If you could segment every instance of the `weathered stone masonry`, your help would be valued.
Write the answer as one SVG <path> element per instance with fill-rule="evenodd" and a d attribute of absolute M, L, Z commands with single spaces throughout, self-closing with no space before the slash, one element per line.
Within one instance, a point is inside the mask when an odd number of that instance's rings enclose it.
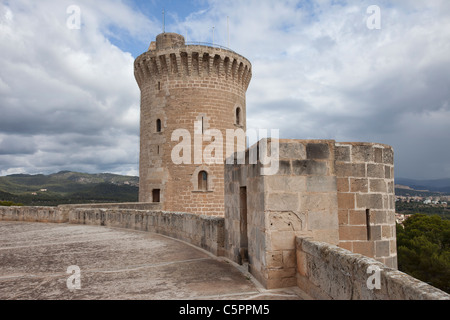
<path fill-rule="evenodd" d="M 356 253 L 360 253 L 378 260 L 390 267 L 397 268 L 395 232 L 395 216 L 393 180 L 393 155 L 392 148 L 386 145 L 363 143 L 337 143 L 333 140 L 283 140 L 278 140 L 279 148 L 279 169 L 276 175 L 261 175 L 261 164 L 227 165 L 225 179 L 225 200 L 227 204 L 225 215 L 225 251 L 230 259 L 241 263 L 243 254 L 248 256 L 249 268 L 259 281 L 269 288 L 284 287 L 296 284 L 295 237 L 307 237 L 314 240 L 340 246 Z M 246 202 L 246 208 L 242 207 L 242 202 Z M 242 227 L 242 221 L 246 221 L 246 225 Z M 248 152 L 252 152 L 254 145 Z"/>

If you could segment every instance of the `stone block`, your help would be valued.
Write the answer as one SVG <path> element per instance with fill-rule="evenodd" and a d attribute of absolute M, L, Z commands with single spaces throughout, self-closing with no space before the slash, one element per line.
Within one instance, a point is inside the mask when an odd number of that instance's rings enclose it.
<path fill-rule="evenodd" d="M 306 153 L 307 159 L 312 160 L 318 160 L 329 159 L 330 155 L 330 147 L 328 144 L 324 143 L 308 143 L 306 147 Z"/>
<path fill-rule="evenodd" d="M 381 226 L 377 225 L 376 226 L 372 225 L 371 227 L 370 225 L 370 240 L 373 241 L 381 240 L 382 238 L 381 230 Z"/>
<path fill-rule="evenodd" d="M 384 225 L 382 226 L 381 227 L 381 233 L 382 239 L 389 239 L 393 237 L 393 231 L 394 227 L 389 225 Z"/>
<path fill-rule="evenodd" d="M 295 278 L 296 269 L 294 268 L 278 268 L 272 269 L 268 268 L 267 273 L 268 279 L 275 279 L 290 278 L 294 277 Z"/>
<path fill-rule="evenodd" d="M 353 242 L 347 241 L 342 241 L 339 243 L 339 247 L 346 250 L 353 251 Z"/>
<path fill-rule="evenodd" d="M 367 164 L 367 176 L 373 178 L 385 178 L 385 170 L 384 165 L 380 164 Z"/>
<path fill-rule="evenodd" d="M 373 257 L 374 255 L 374 242 L 368 241 L 370 242 L 364 241 L 356 241 L 354 242 L 353 243 L 353 248 L 352 252 L 356 253 L 361 254 L 368 257 Z"/>
<path fill-rule="evenodd" d="M 332 245 L 337 245 L 339 242 L 339 233 L 337 224 L 336 223 L 336 227 L 331 229 L 325 229 L 321 230 L 317 229 L 311 231 L 312 237 L 318 241 L 319 241 Z"/>
<path fill-rule="evenodd" d="M 393 165 L 394 163 L 394 154 L 392 149 L 390 148 L 384 148 L 383 151 L 383 162 L 384 164 L 388 164 Z"/>
<path fill-rule="evenodd" d="M 327 173 L 327 163 L 322 161 L 308 160 L 296 160 L 292 161 L 292 166 L 293 174 L 298 175 L 326 175 Z"/>
<path fill-rule="evenodd" d="M 384 179 L 370 179 L 369 182 L 370 187 L 369 190 L 371 192 L 387 193 L 387 188 L 386 183 Z"/>
<path fill-rule="evenodd" d="M 306 159 L 306 150 L 304 144 L 300 143 L 280 143 L 279 148 L 279 153 L 280 159 L 295 159 L 299 160 L 302 159 Z"/>
<path fill-rule="evenodd" d="M 374 158 L 373 146 L 369 145 L 355 145 L 353 146 L 352 147 L 352 161 L 355 162 L 373 162 Z"/>
<path fill-rule="evenodd" d="M 267 289 L 274 289 L 292 287 L 296 285 L 297 284 L 297 280 L 295 276 L 295 275 L 290 277 L 284 278 L 274 278 L 268 279 L 265 281 Z"/>
<path fill-rule="evenodd" d="M 365 226 L 340 226 L 339 229 L 339 239 L 342 240 L 367 240 L 367 230 Z"/>
<path fill-rule="evenodd" d="M 306 177 L 302 176 L 282 176 L 275 175 L 271 176 L 266 176 L 264 180 L 265 182 L 267 192 L 278 192 L 282 191 L 289 192 L 302 192 L 306 191 Z"/>
<path fill-rule="evenodd" d="M 388 197 L 388 204 L 387 209 L 394 210 L 395 210 L 395 196 L 394 194 L 390 194 Z"/>
<path fill-rule="evenodd" d="M 387 184 L 387 192 L 391 194 L 394 194 L 395 192 L 395 186 L 393 181 L 389 181 Z"/>
<path fill-rule="evenodd" d="M 349 223 L 349 214 L 347 209 L 342 209 L 338 210 L 338 219 L 339 225 L 348 225 Z"/>
<path fill-rule="evenodd" d="M 337 196 L 338 204 L 338 208 L 341 209 L 351 209 L 355 208 L 355 194 L 351 193 L 338 193 Z"/>
<path fill-rule="evenodd" d="M 374 148 L 374 162 L 378 163 L 382 163 L 383 161 L 383 148 L 375 147 Z"/>
<path fill-rule="evenodd" d="M 365 164 L 363 163 L 358 164 L 348 163 L 336 163 L 335 168 L 337 177 L 365 177 L 366 175 L 366 171 Z"/>
<path fill-rule="evenodd" d="M 296 266 L 296 250 L 285 250 L 282 252 L 283 258 L 283 266 L 286 268 L 295 268 Z"/>
<path fill-rule="evenodd" d="M 271 193 L 267 195 L 266 208 L 267 210 L 280 211 L 299 211 L 299 198 L 298 194 L 294 193 Z"/>
<path fill-rule="evenodd" d="M 384 240 L 380 241 L 375 241 L 375 256 L 378 257 L 386 257 L 390 255 L 390 241 L 388 240 Z"/>
<path fill-rule="evenodd" d="M 364 210 L 349 210 L 349 215 L 348 213 L 349 219 L 349 225 L 361 225 L 365 226 L 367 224 L 366 217 L 366 211 Z"/>
<path fill-rule="evenodd" d="M 351 161 L 350 154 L 350 146 L 336 146 L 335 149 L 335 160 L 341 162 L 349 162 Z"/>
<path fill-rule="evenodd" d="M 282 212 L 271 212 L 267 213 L 268 216 L 266 229 L 272 230 L 283 231 L 302 231 L 305 223 L 305 216 L 299 213 L 284 211 Z"/>
<path fill-rule="evenodd" d="M 279 166 L 277 175 L 290 175 L 291 173 L 291 162 L 288 160 L 279 160 Z"/>
<path fill-rule="evenodd" d="M 336 182 L 336 178 L 333 176 L 308 176 L 306 179 L 306 190 L 309 192 L 336 192 L 337 188 Z"/>
<path fill-rule="evenodd" d="M 337 191 L 340 192 L 348 192 L 350 191 L 349 184 L 349 179 L 347 178 L 337 178 L 336 181 L 337 187 Z"/>
<path fill-rule="evenodd" d="M 303 276 L 307 276 L 307 265 L 306 261 L 307 257 L 307 254 L 300 249 L 297 249 L 296 252 L 296 265 L 298 273 Z"/>
<path fill-rule="evenodd" d="M 295 236 L 296 238 L 295 232 L 291 231 L 274 231 L 267 234 L 268 241 L 267 246 L 267 250 L 271 251 L 288 250 L 294 250 L 295 248 Z"/>
<path fill-rule="evenodd" d="M 386 179 L 390 179 L 394 177 L 391 176 L 391 167 L 389 166 L 385 166 L 385 177 Z"/>
<path fill-rule="evenodd" d="M 310 211 L 308 214 L 308 230 L 314 231 L 317 230 L 327 230 L 338 229 L 338 220 L 337 216 L 338 215 L 333 212 L 329 212 L 325 211 L 319 212 Z"/>
<path fill-rule="evenodd" d="M 266 253 L 266 267 L 269 268 L 273 269 L 280 268 L 280 269 L 283 268 L 283 255 L 282 251 L 272 251 Z"/>
<path fill-rule="evenodd" d="M 360 192 L 367 193 L 368 191 L 368 183 L 367 179 L 359 179 L 351 178 L 350 181 L 350 191 L 353 192 Z"/>
<path fill-rule="evenodd" d="M 305 210 L 317 212 L 327 212 L 331 210 L 338 210 L 337 204 L 337 200 L 338 196 L 334 193 L 314 193 L 312 194 L 307 194 L 301 195 L 301 210 Z"/>
<path fill-rule="evenodd" d="M 397 240 L 395 239 L 391 239 L 389 240 L 390 242 L 390 253 L 391 255 L 395 255 L 396 257 L 397 253 Z M 391 227 L 393 228 L 393 236 L 396 236 L 395 231 L 395 226 Z"/>
<path fill-rule="evenodd" d="M 370 216 L 371 223 L 378 225 L 387 223 L 386 218 L 387 213 L 383 210 L 371 210 L 370 215 Z"/>
<path fill-rule="evenodd" d="M 370 209 L 383 209 L 383 198 L 381 194 L 356 194 L 356 206 L 357 208 Z"/>

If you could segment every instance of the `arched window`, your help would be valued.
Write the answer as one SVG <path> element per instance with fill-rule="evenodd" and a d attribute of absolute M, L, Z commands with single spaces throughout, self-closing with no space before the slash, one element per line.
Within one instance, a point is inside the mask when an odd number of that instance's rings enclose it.
<path fill-rule="evenodd" d="M 236 125 L 240 125 L 241 123 L 241 108 L 239 107 L 237 108 L 236 109 L 235 119 Z"/>
<path fill-rule="evenodd" d="M 207 185 L 208 175 L 206 171 L 200 171 L 198 175 L 198 190 L 201 191 L 207 191 Z"/>
<path fill-rule="evenodd" d="M 156 130 L 157 132 L 161 132 L 161 120 L 159 119 L 157 119 L 156 124 Z"/>

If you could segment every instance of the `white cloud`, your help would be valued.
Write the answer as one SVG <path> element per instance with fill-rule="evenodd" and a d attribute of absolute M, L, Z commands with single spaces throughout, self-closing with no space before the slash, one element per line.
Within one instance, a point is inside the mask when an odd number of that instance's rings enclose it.
<path fill-rule="evenodd" d="M 16 172 L 26 168 L 27 172 L 51 172 L 63 168 L 96 172 L 106 170 L 119 173 L 132 172 L 137 163 L 139 143 L 139 90 L 134 80 L 133 69 L 134 58 L 111 43 L 106 36 L 115 28 L 117 37 L 123 34 L 142 38 L 145 30 L 152 26 L 152 22 L 120 1 L 105 1 L 101 2 L 77 1 L 81 11 L 82 24 L 80 30 L 72 30 L 66 27 L 67 14 L 66 9 L 74 1 L 44 1 L 34 2 L 20 1 L 0 5 L 0 87 L 1 129 L 0 160 L 2 173 Z M 13 158 L 12 154 L 22 154 Z"/>
<path fill-rule="evenodd" d="M 253 78 L 247 94 L 247 128 L 281 128 L 281 138 L 321 138 L 351 141 L 369 141 L 392 144 L 396 151 L 396 175 L 414 178 L 437 178 L 450 175 L 448 135 L 450 72 L 450 2 L 446 0 L 414 0 L 378 1 L 381 11 L 381 30 L 369 30 L 366 25 L 367 8 L 373 1 L 309 1 L 211 0 L 191 3 L 192 11 L 167 14 L 166 31 L 188 34 L 188 40 L 211 42 L 213 25 L 215 43 L 227 46 L 227 16 L 229 17 L 230 47 L 250 60 L 253 67 Z M 108 170 L 119 173 L 137 172 L 139 145 L 139 91 L 133 76 L 133 56 L 126 52 L 131 43 L 145 42 L 144 51 L 160 30 L 160 11 L 147 18 L 123 1 L 34 1 L 17 0 L 0 6 L 0 135 L 0 169 L 2 173 L 21 169 L 52 172 L 57 168 L 88 170 L 94 172 Z M 66 26 L 66 8 L 75 3 L 81 7 L 81 30 L 69 30 Z M 20 141 L 29 141 L 22 147 L 13 146 Z M 417 145 L 425 146 L 423 155 Z M 14 151 L 24 153 L 14 157 Z"/>

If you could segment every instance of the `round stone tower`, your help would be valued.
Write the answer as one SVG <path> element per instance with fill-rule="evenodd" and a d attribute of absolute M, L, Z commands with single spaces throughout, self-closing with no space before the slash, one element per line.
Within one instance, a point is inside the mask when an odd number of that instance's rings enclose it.
<path fill-rule="evenodd" d="M 226 141 L 227 129 L 246 131 L 246 103 L 245 96 L 251 77 L 251 64 L 246 58 L 228 49 L 217 46 L 194 44 L 187 45 L 183 36 L 173 33 L 161 33 L 156 38 L 156 42 L 151 43 L 148 51 L 139 56 L 135 61 L 134 68 L 135 77 L 141 91 L 140 134 L 139 202 L 161 202 L 161 210 L 211 215 L 224 215 L 224 168 L 227 155 Z"/>

